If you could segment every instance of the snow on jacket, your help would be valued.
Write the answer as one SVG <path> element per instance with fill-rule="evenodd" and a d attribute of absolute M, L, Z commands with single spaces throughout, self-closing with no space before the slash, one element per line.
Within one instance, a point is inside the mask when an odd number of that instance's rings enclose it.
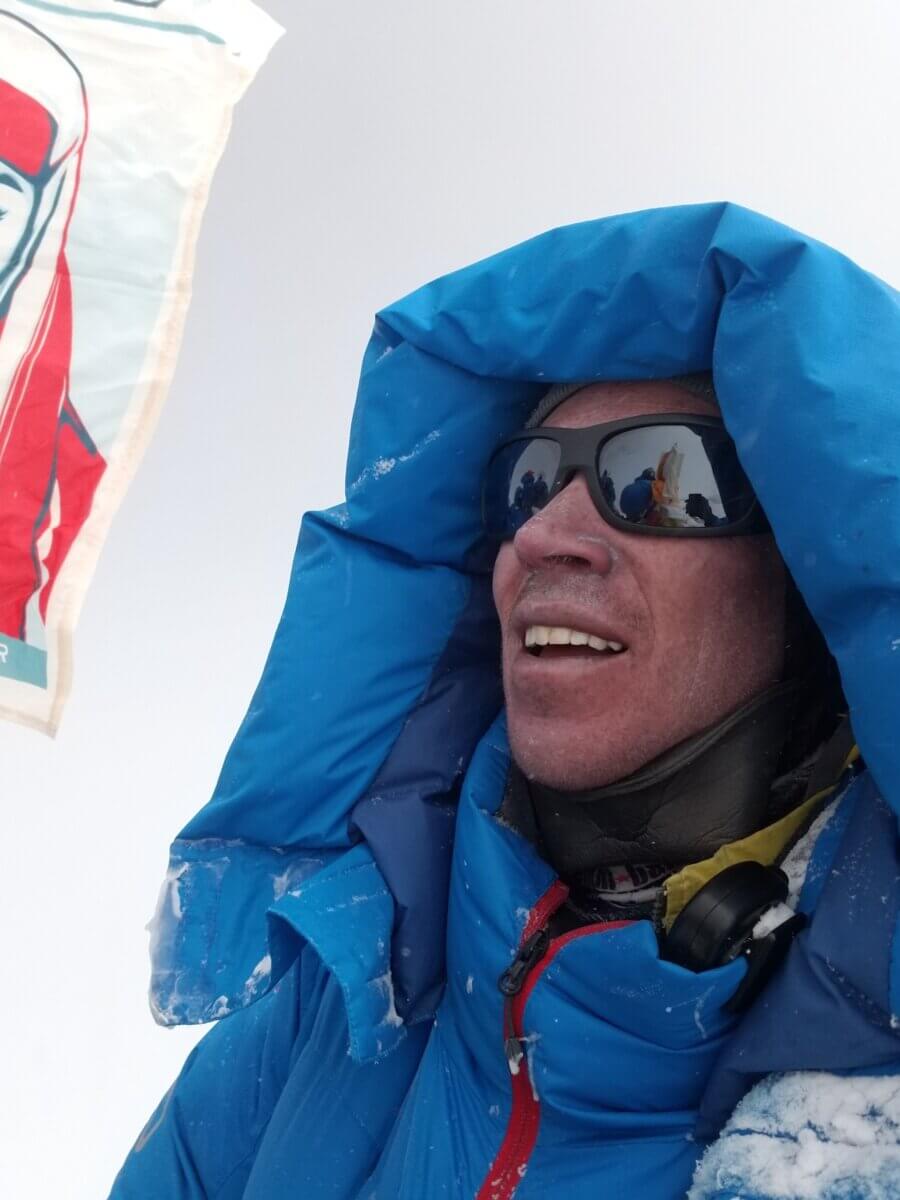
<path fill-rule="evenodd" d="M 880 1200 L 900 1195 L 900 901 L 897 815 L 900 804 L 900 421 L 900 301 L 893 290 L 826 246 L 730 203 L 645 211 L 557 229 L 429 285 L 380 313 L 363 364 L 349 451 L 345 505 L 304 518 L 286 605 L 263 675 L 210 801 L 175 840 L 153 934 L 152 1010 L 163 1025 L 219 1019 L 147 1124 L 113 1187 L 112 1200 L 393 1200 L 632 1196 L 648 1200 L 807 1197 Z M 846 776 L 804 845 L 793 900 L 811 917 L 780 972 L 739 1022 L 724 1009 L 746 969 L 742 960 L 698 975 L 662 960 L 649 922 L 577 931 L 555 941 L 517 1001 L 526 1061 L 510 1074 L 498 976 L 560 898 L 560 884 L 529 843 L 496 819 L 508 767 L 488 550 L 480 537 L 479 484 L 492 445 L 523 422 L 551 381 L 663 377 L 712 367 L 725 420 L 792 572 L 839 663 L 866 769 Z"/>

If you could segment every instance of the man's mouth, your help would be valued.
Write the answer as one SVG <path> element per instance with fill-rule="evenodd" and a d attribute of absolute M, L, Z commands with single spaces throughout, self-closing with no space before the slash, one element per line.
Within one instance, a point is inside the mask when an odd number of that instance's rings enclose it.
<path fill-rule="evenodd" d="M 619 641 L 606 639 L 576 628 L 561 626 L 530 625 L 524 630 L 523 641 L 524 648 L 531 656 L 564 657 L 576 656 L 587 657 L 598 655 L 613 656 L 621 653 L 628 648 Z"/>

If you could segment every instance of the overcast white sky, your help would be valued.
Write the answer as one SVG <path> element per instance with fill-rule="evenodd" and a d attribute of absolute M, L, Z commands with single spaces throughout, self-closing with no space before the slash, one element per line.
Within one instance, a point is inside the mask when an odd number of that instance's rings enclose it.
<path fill-rule="evenodd" d="M 9 1197 L 103 1198 L 130 1144 L 198 1034 L 156 1029 L 146 1005 L 148 920 L 173 835 L 207 798 L 256 682 L 282 605 L 300 514 L 340 500 L 345 443 L 360 360 L 375 310 L 434 276 L 554 225 L 646 206 L 728 198 L 753 207 L 835 245 L 898 287 L 900 281 L 897 51 L 900 11 L 894 0 L 757 0 L 753 5 L 717 0 L 491 0 L 393 0 L 381 5 L 262 0 L 288 31 L 237 112 L 233 135 L 216 181 L 201 241 L 194 300 L 175 384 L 156 436 L 105 545 L 76 636 L 74 689 L 56 742 L 22 727 L 0 726 L 7 820 L 0 848 L 0 1063 L 0 1192 Z"/>

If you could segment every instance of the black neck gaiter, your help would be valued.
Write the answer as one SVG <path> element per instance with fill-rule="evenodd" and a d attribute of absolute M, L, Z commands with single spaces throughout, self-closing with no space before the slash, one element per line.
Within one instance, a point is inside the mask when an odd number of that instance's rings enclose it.
<path fill-rule="evenodd" d="M 595 869 L 624 864 L 656 864 L 670 871 L 713 855 L 724 844 L 751 835 L 776 817 L 770 810 L 771 787 L 787 742 L 802 687 L 793 681 L 770 687 L 713 727 L 673 747 L 629 777 L 602 788 L 563 792 L 526 779 L 514 766 L 500 816 L 530 839 L 563 879 L 570 879 Z"/>

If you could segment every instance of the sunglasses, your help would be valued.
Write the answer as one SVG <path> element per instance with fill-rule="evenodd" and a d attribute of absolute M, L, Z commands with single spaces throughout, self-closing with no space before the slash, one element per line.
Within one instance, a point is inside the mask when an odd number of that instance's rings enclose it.
<path fill-rule="evenodd" d="M 739 462 L 735 446 L 720 419 L 680 414 L 659 414 L 619 420 L 582 428 L 542 427 L 513 434 L 495 449 L 487 467 L 482 496 L 484 528 L 491 537 L 502 540 L 512 538 L 525 522 L 547 505 L 579 471 L 583 471 L 594 506 L 608 524 L 624 531 L 661 536 L 703 537 L 730 536 L 768 532 L 771 527 Z"/>

